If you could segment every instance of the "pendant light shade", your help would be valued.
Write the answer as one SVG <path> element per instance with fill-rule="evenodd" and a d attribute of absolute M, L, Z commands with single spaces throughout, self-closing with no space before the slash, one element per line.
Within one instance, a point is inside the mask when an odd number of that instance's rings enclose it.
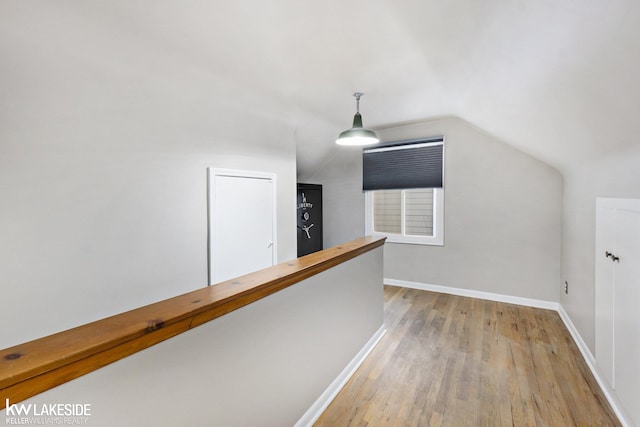
<path fill-rule="evenodd" d="M 360 146 L 374 144 L 379 142 L 379 140 L 374 132 L 363 127 L 362 122 L 362 118 L 359 112 L 359 101 L 363 93 L 357 92 L 352 95 L 356 98 L 357 109 L 353 121 L 353 125 L 351 129 L 341 132 L 336 141 L 337 144 L 341 145 L 356 146 Z"/>

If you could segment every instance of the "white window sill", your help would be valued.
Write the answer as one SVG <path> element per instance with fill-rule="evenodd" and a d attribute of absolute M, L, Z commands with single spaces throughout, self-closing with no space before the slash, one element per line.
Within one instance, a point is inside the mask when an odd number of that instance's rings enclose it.
<path fill-rule="evenodd" d="M 439 246 L 444 246 L 443 238 L 431 237 L 409 236 L 402 236 L 394 234 L 389 234 L 373 232 L 372 235 L 376 236 L 387 237 L 386 243 L 407 244 L 418 245 Z"/>

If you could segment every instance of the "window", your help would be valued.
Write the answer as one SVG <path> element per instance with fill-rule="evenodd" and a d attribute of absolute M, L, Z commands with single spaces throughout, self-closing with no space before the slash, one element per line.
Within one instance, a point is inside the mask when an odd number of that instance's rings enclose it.
<path fill-rule="evenodd" d="M 366 213 L 366 233 L 386 236 L 388 242 L 433 245 L 443 245 L 443 207 L 444 191 L 440 189 L 404 189 L 402 190 L 383 190 L 369 191 L 365 193 Z"/>
<path fill-rule="evenodd" d="M 444 145 L 442 137 L 408 141 L 401 141 L 363 150 L 363 190 L 365 191 L 366 233 L 386 236 L 388 242 L 433 245 L 443 245 L 444 217 L 443 161 Z"/>

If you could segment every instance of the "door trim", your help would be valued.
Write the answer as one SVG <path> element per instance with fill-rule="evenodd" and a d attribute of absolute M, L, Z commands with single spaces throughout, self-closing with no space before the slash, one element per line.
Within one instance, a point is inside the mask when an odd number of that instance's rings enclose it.
<path fill-rule="evenodd" d="M 214 211 L 215 203 L 215 194 L 213 182 L 216 176 L 238 177 L 270 180 L 272 184 L 272 237 L 273 241 L 272 250 L 272 265 L 277 264 L 277 255 L 278 251 L 277 240 L 277 182 L 275 173 L 266 172 L 207 167 L 207 286 L 212 286 L 212 261 L 214 256 L 212 242 L 215 235 L 215 224 L 213 224 L 211 216 Z"/>

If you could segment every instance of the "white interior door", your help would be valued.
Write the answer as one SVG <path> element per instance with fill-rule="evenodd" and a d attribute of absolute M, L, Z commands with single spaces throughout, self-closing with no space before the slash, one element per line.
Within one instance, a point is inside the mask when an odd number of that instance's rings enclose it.
<path fill-rule="evenodd" d="M 614 338 L 613 334 L 614 328 L 613 316 L 614 310 L 614 286 L 615 282 L 614 269 L 614 263 L 606 254 L 615 249 L 615 232 L 616 210 L 608 206 L 602 206 L 598 205 L 596 213 L 596 288 L 595 293 L 596 305 L 595 309 L 596 363 L 601 374 L 612 388 L 615 388 L 614 373 Z"/>
<path fill-rule="evenodd" d="M 598 369 L 613 391 L 631 425 L 640 425 L 640 406 L 637 401 L 640 394 L 640 311 L 637 306 L 640 301 L 640 200 L 622 199 L 597 199 L 596 232 L 596 349 L 595 359 Z"/>
<path fill-rule="evenodd" d="M 614 368 L 615 388 L 617 396 L 636 424 L 640 425 L 640 312 L 639 308 L 640 300 L 640 212 L 622 210 L 617 212 L 616 227 L 616 239 L 615 256 L 619 258 L 615 265 L 614 328 Z"/>
<path fill-rule="evenodd" d="M 275 263 L 276 248 L 275 233 L 275 175 L 250 172 L 209 169 L 209 218 L 210 234 L 209 238 L 210 258 L 210 285 L 271 266 Z"/>

